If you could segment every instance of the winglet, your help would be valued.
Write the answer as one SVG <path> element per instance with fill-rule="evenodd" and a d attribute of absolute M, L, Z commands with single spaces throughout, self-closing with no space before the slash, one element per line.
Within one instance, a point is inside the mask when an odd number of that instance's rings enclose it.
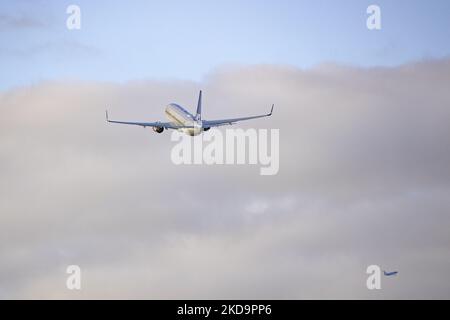
<path fill-rule="evenodd" d="M 267 115 L 270 116 L 271 116 L 273 112 L 274 104 L 273 104 L 271 108 L 271 110 L 269 114 Z"/>
<path fill-rule="evenodd" d="M 105 110 L 106 120 L 107 122 L 111 122 L 113 121 L 109 120 L 109 117 L 108 110 Z"/>

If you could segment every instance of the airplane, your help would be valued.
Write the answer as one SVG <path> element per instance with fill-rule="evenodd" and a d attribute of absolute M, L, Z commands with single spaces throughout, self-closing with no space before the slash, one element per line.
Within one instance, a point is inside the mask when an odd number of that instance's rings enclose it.
<path fill-rule="evenodd" d="M 172 129 L 180 131 L 191 136 L 195 136 L 207 131 L 212 127 L 216 127 L 226 125 L 231 125 L 239 121 L 241 121 L 259 118 L 271 116 L 273 111 L 274 106 L 273 104 L 270 113 L 261 115 L 237 118 L 213 120 L 202 120 L 201 114 L 202 110 L 202 92 L 200 89 L 196 113 L 195 116 L 176 103 L 171 103 L 165 108 L 165 113 L 170 122 L 134 122 L 110 120 L 108 116 L 108 111 L 106 111 L 106 118 L 107 122 L 120 124 L 135 125 L 144 127 L 152 127 L 154 132 L 161 133 L 166 129 Z"/>

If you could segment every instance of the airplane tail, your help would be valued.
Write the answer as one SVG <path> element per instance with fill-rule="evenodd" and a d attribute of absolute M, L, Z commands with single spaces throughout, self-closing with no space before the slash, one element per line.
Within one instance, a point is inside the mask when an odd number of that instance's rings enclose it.
<path fill-rule="evenodd" d="M 196 111 L 195 120 L 201 120 L 201 116 L 202 100 L 202 92 L 200 89 L 199 95 L 197 109 Z"/>

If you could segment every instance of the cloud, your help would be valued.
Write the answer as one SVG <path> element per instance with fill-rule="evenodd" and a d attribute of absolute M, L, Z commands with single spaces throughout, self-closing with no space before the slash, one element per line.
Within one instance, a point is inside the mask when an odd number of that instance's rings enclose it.
<path fill-rule="evenodd" d="M 0 14 L 0 31 L 8 30 L 31 29 L 39 29 L 48 27 L 48 24 L 46 22 L 39 19 L 32 15 L 18 15 Z"/>
<path fill-rule="evenodd" d="M 71 57 L 72 61 L 85 58 L 96 59 L 102 56 L 102 51 L 96 47 L 78 41 L 61 39 L 56 41 L 49 41 L 25 47 L 0 47 L 1 51 L 0 56 L 17 58 L 26 60 L 32 58 L 41 57 L 44 55 L 52 54 L 56 59 L 61 59 Z"/>
<path fill-rule="evenodd" d="M 280 170 L 277 176 L 260 176 L 258 166 L 175 166 L 170 161 L 170 134 L 104 123 L 104 110 L 108 105 L 110 117 L 133 120 L 163 120 L 163 106 L 173 100 L 193 110 L 199 84 L 191 82 L 136 81 L 125 84 L 78 82 L 52 82 L 6 91 L 0 94 L 0 195 L 0 298 L 400 298 L 449 298 L 450 198 L 450 128 L 449 59 L 404 65 L 400 67 L 363 69 L 336 65 L 324 65 L 308 70 L 272 65 L 229 67 L 216 70 L 201 85 L 204 91 L 204 118 L 218 118 L 259 113 L 275 103 L 274 117 L 247 123 L 243 127 L 280 128 Z M 374 292 L 365 289 L 366 268 L 370 263 L 399 271 L 399 277 L 382 280 L 383 290 Z M 65 288 L 65 266 L 77 263 L 82 269 L 82 291 L 73 293 Z"/>
<path fill-rule="evenodd" d="M 15 44 L 10 41 L 6 41 L 0 47 L 0 57 L 26 59 L 51 55 L 55 58 L 59 59 L 69 57 L 82 59 L 87 57 L 96 59 L 101 56 L 103 52 L 94 45 L 88 44 L 78 40 L 73 37 L 69 37 L 64 33 L 58 36 L 48 34 L 49 31 L 60 30 L 65 30 L 65 24 L 58 25 L 57 20 L 54 16 L 46 14 L 44 20 L 42 14 L 33 13 L 11 14 L 0 14 L 0 32 L 4 32 L 5 36 L 24 40 Z M 38 31 L 40 35 L 33 34 Z M 34 40 L 41 39 L 38 41 Z"/>

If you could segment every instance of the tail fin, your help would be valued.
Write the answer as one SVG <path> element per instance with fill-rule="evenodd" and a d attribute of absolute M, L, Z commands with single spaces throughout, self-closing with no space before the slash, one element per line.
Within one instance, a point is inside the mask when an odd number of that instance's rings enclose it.
<path fill-rule="evenodd" d="M 202 104 L 202 92 L 200 89 L 199 95 L 197 109 L 195 117 L 195 120 L 201 120 L 201 114 L 202 110 L 201 112 Z"/>

